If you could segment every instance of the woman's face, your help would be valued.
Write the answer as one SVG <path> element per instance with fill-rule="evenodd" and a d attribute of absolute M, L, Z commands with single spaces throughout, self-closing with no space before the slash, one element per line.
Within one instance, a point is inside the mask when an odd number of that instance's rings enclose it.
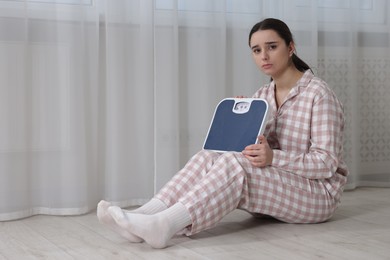
<path fill-rule="evenodd" d="M 294 51 L 294 46 L 292 42 L 288 47 L 284 40 L 273 30 L 261 30 L 253 33 L 251 38 L 250 45 L 255 62 L 258 67 L 261 71 L 267 75 L 271 76 L 272 78 L 276 78 L 280 75 L 287 69 L 290 64 L 291 57 Z"/>

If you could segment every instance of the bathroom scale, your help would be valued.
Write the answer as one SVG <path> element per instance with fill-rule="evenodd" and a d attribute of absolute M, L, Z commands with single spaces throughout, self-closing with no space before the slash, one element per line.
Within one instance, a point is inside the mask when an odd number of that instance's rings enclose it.
<path fill-rule="evenodd" d="M 203 149 L 220 152 L 235 151 L 239 152 L 243 151 L 246 146 L 257 143 L 257 137 L 263 133 L 269 112 L 269 107 L 266 100 L 258 98 L 226 98 L 219 102 L 216 108 L 207 134 L 204 142 Z"/>

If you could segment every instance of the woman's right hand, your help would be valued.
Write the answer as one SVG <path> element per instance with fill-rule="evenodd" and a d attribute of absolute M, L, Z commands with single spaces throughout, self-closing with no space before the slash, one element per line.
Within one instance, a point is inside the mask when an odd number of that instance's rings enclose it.
<path fill-rule="evenodd" d="M 257 144 L 248 145 L 242 152 L 242 153 L 251 163 L 254 167 L 265 167 L 271 165 L 272 165 L 273 157 L 273 151 L 270 147 L 266 138 L 264 135 L 260 135 L 259 137 L 258 135 L 258 140 Z"/>

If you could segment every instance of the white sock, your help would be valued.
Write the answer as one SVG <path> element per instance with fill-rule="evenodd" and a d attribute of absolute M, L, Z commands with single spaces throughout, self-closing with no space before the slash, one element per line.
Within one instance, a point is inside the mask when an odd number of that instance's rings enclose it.
<path fill-rule="evenodd" d="M 124 212 L 129 213 L 140 213 L 150 215 L 160 212 L 166 209 L 167 209 L 167 207 L 165 203 L 158 199 L 152 198 L 150 201 L 138 208 L 133 210 L 124 210 Z"/>
<path fill-rule="evenodd" d="M 154 248 L 162 248 L 166 247 L 169 241 L 175 233 L 176 233 L 192 223 L 190 215 L 186 207 L 180 203 L 176 203 L 175 205 L 157 214 L 151 215 L 128 213 L 125 214 L 119 207 L 113 206 L 109 207 L 108 211 L 119 226 L 131 233 L 143 239 Z"/>
<path fill-rule="evenodd" d="M 139 243 L 143 241 L 143 239 L 131 233 L 119 226 L 109 213 L 108 214 L 107 210 L 111 205 L 109 202 L 102 200 L 98 203 L 97 210 L 97 216 L 100 222 L 107 225 L 108 226 L 114 231 L 131 242 L 135 243 Z"/>
<path fill-rule="evenodd" d="M 133 243 L 139 243 L 143 241 L 143 239 L 129 232 L 118 225 L 112 217 L 107 211 L 108 207 L 113 206 L 109 202 L 102 200 L 98 203 L 97 210 L 97 216 L 100 222 L 109 226 L 112 230 L 128 240 Z M 155 214 L 168 208 L 162 201 L 158 199 L 152 198 L 149 202 L 134 210 L 123 210 L 126 214 L 130 213 Z"/>

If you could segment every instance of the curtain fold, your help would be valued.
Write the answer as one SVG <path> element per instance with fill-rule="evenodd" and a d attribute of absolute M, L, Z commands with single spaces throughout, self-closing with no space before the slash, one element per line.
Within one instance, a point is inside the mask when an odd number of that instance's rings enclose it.
<path fill-rule="evenodd" d="M 384 0 L 353 1 L 219 0 L 211 1 L 201 0 L 60 0 L 47 1 L 29 0 L 19 1 L 1 0 L 0 5 L 0 220 L 18 219 L 36 214 L 68 215 L 85 213 L 94 209 L 100 199 L 109 200 L 122 207 L 142 204 L 164 185 L 202 145 L 216 104 L 223 98 L 239 95 L 251 96 L 260 86 L 268 82 L 269 78 L 260 73 L 253 62 L 248 45 L 248 32 L 255 23 L 267 17 L 281 18 L 290 26 L 297 44 L 298 55 L 312 66 L 315 74 L 326 80 L 344 104 L 346 118 L 345 151 L 346 160 L 351 171 L 347 189 L 364 185 L 390 187 L 390 89 L 389 85 L 390 69 L 390 26 L 386 18 L 390 5 Z"/>

